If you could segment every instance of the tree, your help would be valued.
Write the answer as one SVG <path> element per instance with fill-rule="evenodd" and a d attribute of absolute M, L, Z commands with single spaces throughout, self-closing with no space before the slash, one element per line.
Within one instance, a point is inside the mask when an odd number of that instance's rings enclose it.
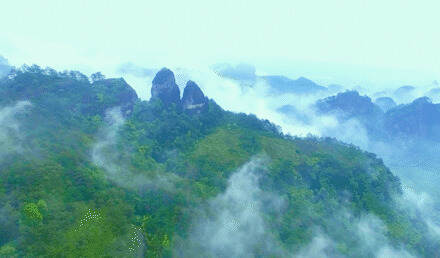
<path fill-rule="evenodd" d="M 5 245 L 1 247 L 0 248 L 0 257 L 18 257 L 16 250 L 12 245 Z"/>
<path fill-rule="evenodd" d="M 92 73 L 91 78 L 92 82 L 95 82 L 100 81 L 105 79 L 105 76 L 100 72 L 98 72 L 93 74 Z"/>
<path fill-rule="evenodd" d="M 33 221 L 38 221 L 36 222 L 42 221 L 43 217 L 39 210 L 37 205 L 33 203 L 29 203 L 25 205 L 23 210 L 26 217 L 27 218 Z"/>

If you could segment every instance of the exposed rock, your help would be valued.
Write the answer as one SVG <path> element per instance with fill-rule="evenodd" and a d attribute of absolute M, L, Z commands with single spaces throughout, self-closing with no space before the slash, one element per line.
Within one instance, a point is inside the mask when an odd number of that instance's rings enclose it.
<path fill-rule="evenodd" d="M 180 91 L 175 81 L 174 75 L 172 71 L 166 68 L 162 68 L 156 75 L 152 82 L 151 95 L 151 99 L 160 99 L 164 104 L 168 105 L 173 103 L 180 104 Z"/>
<path fill-rule="evenodd" d="M 183 108 L 186 110 L 199 110 L 203 108 L 207 103 L 207 98 L 206 98 L 201 90 L 196 83 L 190 80 L 187 83 L 183 93 L 182 102 Z"/>

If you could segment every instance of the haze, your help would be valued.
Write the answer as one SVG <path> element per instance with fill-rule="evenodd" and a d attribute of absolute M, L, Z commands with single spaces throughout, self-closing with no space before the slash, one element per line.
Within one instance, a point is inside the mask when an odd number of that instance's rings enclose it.
<path fill-rule="evenodd" d="M 350 0 L 324 1 L 228 1 L 208 1 L 96 1 L 8 1 L 2 5 L 0 45 L 1 54 L 12 64 L 17 66 L 34 63 L 59 69 L 76 69 L 89 74 L 98 70 L 109 76 L 114 75 L 117 66 L 126 62 L 131 62 L 147 67 L 205 67 L 220 62 L 246 62 L 255 65 L 259 74 L 281 74 L 294 77 L 306 76 L 322 84 L 338 83 L 349 87 L 358 85 L 371 88 L 396 87 L 406 84 L 428 86 L 440 78 L 440 35 L 438 31 L 440 3 L 436 1 L 354 1 Z"/>

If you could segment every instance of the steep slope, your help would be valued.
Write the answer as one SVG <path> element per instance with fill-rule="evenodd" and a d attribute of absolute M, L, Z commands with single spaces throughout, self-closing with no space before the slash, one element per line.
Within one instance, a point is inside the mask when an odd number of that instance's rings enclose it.
<path fill-rule="evenodd" d="M 295 138 L 281 134 L 276 125 L 253 116 L 225 111 L 189 82 L 184 99 L 177 98 L 172 71 L 165 69 L 167 77 L 159 72 L 153 83 L 155 93 L 150 101 L 139 101 L 130 86 L 121 79 L 100 80 L 91 84 L 84 75 L 76 72 L 61 73 L 33 66 L 15 71 L 15 75 L 0 82 L 0 97 L 1 115 L 0 136 L 2 152 L 0 156 L 0 255 L 14 257 L 62 256 L 71 257 L 146 257 L 269 256 L 285 257 L 303 253 L 310 243 L 325 236 L 330 244 L 321 251 L 330 256 L 349 256 L 372 257 L 379 249 L 404 250 L 418 256 L 435 257 L 440 242 L 427 234 L 427 225 L 412 215 L 405 213 L 396 200 L 402 194 L 399 180 L 374 155 L 328 138 Z M 364 225 L 370 216 L 367 224 L 384 225 L 378 239 L 387 239 L 387 243 L 373 248 L 364 245 L 363 236 L 356 225 Z M 203 104 L 197 112 L 187 112 L 189 105 Z"/>
<path fill-rule="evenodd" d="M 386 131 L 390 134 L 396 135 L 400 137 L 411 137 L 420 139 L 433 140 L 438 139 L 440 126 L 440 104 L 435 104 L 427 97 L 423 97 L 415 100 L 410 104 L 402 105 L 388 111 L 385 115 L 384 124 Z"/>
<path fill-rule="evenodd" d="M 357 119 L 369 131 L 369 136 L 375 139 L 382 139 L 395 140 L 404 137 L 408 139 L 429 141 L 437 139 L 440 126 L 440 105 L 432 103 L 428 97 L 419 98 L 408 104 L 396 106 L 394 102 L 391 98 L 377 98 L 377 104 L 371 102 L 370 98 L 366 96 L 361 96 L 355 91 L 349 91 L 317 101 L 315 106 L 320 114 L 330 114 L 334 115 L 341 121 L 345 121 L 351 119 Z M 384 111 L 379 108 L 379 103 Z"/>
<path fill-rule="evenodd" d="M 366 128 L 368 133 L 373 137 L 382 137 L 382 127 L 381 127 L 383 112 L 380 107 L 373 103 L 368 96 L 360 96 L 357 91 L 344 91 L 346 92 L 339 93 L 335 96 L 328 97 L 317 101 L 315 105 L 318 114 L 327 114 L 334 115 L 339 121 L 344 122 L 353 119 L 358 121 Z"/>
<path fill-rule="evenodd" d="M 347 91 L 342 93 L 338 93 L 336 96 L 332 96 L 318 101 L 316 104 L 318 110 L 323 113 L 335 113 L 339 118 L 344 120 L 349 119 L 354 117 L 368 119 L 382 115 L 380 108 L 375 105 L 368 96 L 360 96 L 357 91 Z"/>

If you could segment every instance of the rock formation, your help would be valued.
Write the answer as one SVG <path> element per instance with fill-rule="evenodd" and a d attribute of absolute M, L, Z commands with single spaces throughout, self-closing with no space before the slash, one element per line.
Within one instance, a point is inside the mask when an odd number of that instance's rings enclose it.
<path fill-rule="evenodd" d="M 201 90 L 196 83 L 190 80 L 189 80 L 186 85 L 185 89 L 184 90 L 182 101 L 182 105 L 185 110 L 190 110 L 194 111 L 201 110 L 207 103 L 207 98 L 206 98 Z"/>
<path fill-rule="evenodd" d="M 160 99 L 165 105 L 169 105 L 173 103 L 180 104 L 180 91 L 175 81 L 174 75 L 172 71 L 166 68 L 162 68 L 156 75 L 152 82 L 151 95 L 151 99 Z"/>

